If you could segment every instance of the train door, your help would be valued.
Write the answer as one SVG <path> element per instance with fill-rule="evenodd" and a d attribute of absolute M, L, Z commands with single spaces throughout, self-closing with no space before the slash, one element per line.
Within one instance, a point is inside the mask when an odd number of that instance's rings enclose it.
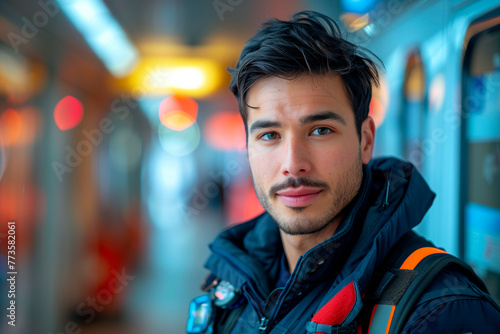
<path fill-rule="evenodd" d="M 469 27 L 466 37 L 462 79 L 461 144 L 461 201 L 460 242 L 461 254 L 476 270 L 482 276 L 495 299 L 500 301 L 500 16 L 499 10 L 494 14 L 476 21 Z"/>
<path fill-rule="evenodd" d="M 424 138 L 426 104 L 425 103 L 425 81 L 424 68 L 419 51 L 413 51 L 408 58 L 403 86 L 403 98 L 401 118 L 402 139 L 403 147 L 403 154 L 405 159 L 411 162 L 422 172 L 422 169 L 424 156 L 423 155 L 422 142 Z"/>

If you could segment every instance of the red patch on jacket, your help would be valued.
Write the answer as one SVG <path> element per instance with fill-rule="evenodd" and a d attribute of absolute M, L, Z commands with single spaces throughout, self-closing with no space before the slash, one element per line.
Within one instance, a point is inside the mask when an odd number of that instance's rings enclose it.
<path fill-rule="evenodd" d="M 313 317 L 311 321 L 315 323 L 327 325 L 340 325 L 345 319 L 348 315 L 352 309 L 355 303 L 356 295 L 353 281 L 351 282 L 340 291 L 317 312 Z"/>

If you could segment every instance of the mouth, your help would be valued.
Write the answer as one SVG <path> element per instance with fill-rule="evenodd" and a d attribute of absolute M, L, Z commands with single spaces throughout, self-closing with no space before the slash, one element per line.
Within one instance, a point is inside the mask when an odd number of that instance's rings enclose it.
<path fill-rule="evenodd" d="M 322 189 L 306 187 L 301 186 L 297 188 L 287 188 L 283 190 L 276 193 L 278 198 L 287 206 L 292 207 L 303 207 L 308 205 L 312 203 L 320 194 L 323 190 Z"/>

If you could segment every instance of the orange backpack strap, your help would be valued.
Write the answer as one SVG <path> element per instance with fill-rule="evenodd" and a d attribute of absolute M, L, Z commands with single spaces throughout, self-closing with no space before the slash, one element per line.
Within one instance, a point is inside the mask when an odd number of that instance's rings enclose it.
<path fill-rule="evenodd" d="M 390 330 L 396 308 L 398 303 L 401 299 L 402 295 L 397 298 L 397 293 L 392 292 L 392 300 L 394 304 L 379 303 L 374 305 L 370 320 L 368 329 L 368 333 L 377 333 L 388 334 Z M 433 254 L 448 254 L 444 251 L 434 247 L 422 247 L 410 254 L 399 268 L 401 270 L 413 271 L 422 260 Z M 399 288 L 404 288 L 404 286 L 409 287 L 410 285 L 408 281 L 412 281 L 416 276 L 414 272 L 409 275 L 402 275 L 404 277 L 400 283 L 395 285 Z M 389 276 L 390 278 L 385 277 L 391 281 L 396 277 L 394 276 Z M 399 295 L 403 292 L 404 295 L 404 291 L 399 291 Z M 387 285 L 383 288 L 386 289 Z M 386 282 L 388 285 L 390 282 Z"/>
<path fill-rule="evenodd" d="M 451 266 L 462 273 L 481 290 L 487 294 L 487 288 L 481 280 L 474 272 L 471 267 L 461 260 L 443 250 L 437 248 L 411 231 L 401 239 L 398 243 L 389 253 L 382 267 L 384 271 L 376 273 L 366 290 L 363 301 L 364 307 L 361 318 L 364 332 L 371 334 L 392 334 L 402 332 L 407 321 L 421 297 L 438 274 L 445 268 Z"/>

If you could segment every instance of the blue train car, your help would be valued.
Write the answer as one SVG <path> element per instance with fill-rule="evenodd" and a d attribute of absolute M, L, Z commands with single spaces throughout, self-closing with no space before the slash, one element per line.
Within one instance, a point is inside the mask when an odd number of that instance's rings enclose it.
<path fill-rule="evenodd" d="M 382 1 L 370 12 L 371 22 L 355 32 L 355 37 L 382 59 L 386 67 L 381 87 L 375 94 L 375 101 L 381 105 L 374 119 L 379 119 L 376 151 L 378 155 L 393 155 L 403 157 L 413 162 L 437 194 L 434 204 L 418 230 L 425 236 L 452 253 L 466 259 L 487 282 L 497 301 L 500 297 L 500 7 L 500 1 Z"/>

